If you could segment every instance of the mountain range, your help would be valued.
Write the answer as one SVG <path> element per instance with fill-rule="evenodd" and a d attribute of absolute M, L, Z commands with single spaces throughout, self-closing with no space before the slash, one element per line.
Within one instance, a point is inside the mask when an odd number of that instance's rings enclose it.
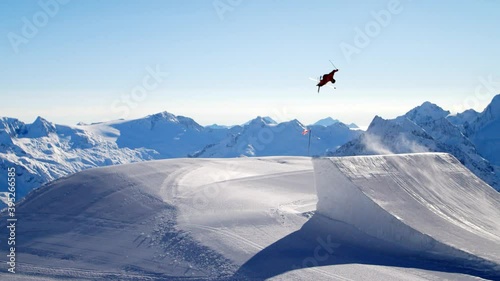
<path fill-rule="evenodd" d="M 328 117 L 318 121 L 311 125 L 326 126 L 324 127 L 328 126 L 341 122 L 337 119 L 334 119 L 330 117 Z M 350 128 L 355 129 L 359 129 L 359 127 L 354 123 L 353 123 L 346 125 Z"/>
<path fill-rule="evenodd" d="M 166 111 L 146 117 L 132 120 L 120 120 L 72 126 L 54 124 L 39 116 L 31 125 L 14 118 L 0 118 L 0 174 L 6 174 L 9 167 L 15 167 L 17 175 L 17 193 L 18 199 L 36 187 L 59 178 L 88 168 L 160 159 L 190 157 L 229 157 L 275 155 L 308 155 L 308 136 L 301 135 L 306 126 L 296 120 L 285 122 L 279 124 L 268 117 L 258 117 L 242 125 L 227 127 L 202 126 L 189 117 L 177 116 Z M 311 126 L 311 154 L 323 154 L 357 137 L 362 132 L 352 130 L 342 123 L 338 122 L 330 126 Z"/>
<path fill-rule="evenodd" d="M 480 178 L 496 189 L 500 190 L 500 135 L 500 95 L 496 95 L 482 113 L 471 110 L 451 116 L 450 112 L 430 102 L 426 102 L 402 116 L 389 120 L 376 116 L 371 123 L 367 130 L 356 139 L 345 144 L 335 151 L 327 154 L 334 156 L 368 155 L 402 153 L 429 152 L 446 152 L 451 154 Z"/>
<path fill-rule="evenodd" d="M 388 121 L 376 115 L 366 132 L 361 131 L 332 118 L 326 118 L 307 126 L 296 120 L 278 123 L 269 117 L 258 117 L 242 125 L 230 126 L 203 126 L 190 118 L 163 112 L 132 120 L 121 120 L 72 126 L 54 124 L 39 116 L 31 125 L 10 117 L 0 118 L 0 173 L 6 174 L 8 167 L 16 167 L 18 197 L 23 197 L 31 190 L 53 180 L 88 168 L 168 158 L 213 158 L 271 156 L 310 156 L 314 155 L 343 156 L 422 152 L 446 152 L 452 154 L 475 174 L 496 189 L 500 190 L 500 137 L 498 133 L 500 128 L 500 94 L 481 113 L 471 110 L 454 115 L 431 102 L 426 102 L 402 116 Z M 307 127 L 308 135 L 301 134 Z"/>
<path fill-rule="evenodd" d="M 310 146 L 309 143 L 309 136 L 300 134 L 307 128 L 303 124 L 296 119 L 278 124 L 271 119 L 267 118 L 258 117 L 252 120 L 242 127 L 233 127 L 233 133 L 229 134 L 218 143 L 210 144 L 190 155 L 190 157 L 217 158 L 248 156 L 276 156 L 274 155 L 292 156 L 323 155 L 360 135 L 361 131 L 352 130 L 346 125 L 340 122 L 335 123 L 329 126 L 317 125 L 313 125 L 307 126 L 310 136 Z"/>

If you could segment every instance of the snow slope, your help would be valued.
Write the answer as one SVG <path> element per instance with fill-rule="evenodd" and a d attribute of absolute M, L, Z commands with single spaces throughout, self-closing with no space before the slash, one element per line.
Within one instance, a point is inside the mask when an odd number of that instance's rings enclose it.
<path fill-rule="evenodd" d="M 347 221 L 370 235 L 412 251 L 421 251 L 441 255 L 447 255 L 465 258 L 478 258 L 500 264 L 500 197 L 498 193 L 460 164 L 459 160 L 448 154 L 423 154 L 329 158 L 315 159 L 314 164 L 319 201 L 317 212 L 335 220 Z"/>
<path fill-rule="evenodd" d="M 11 280 L 55 279 L 122 280 L 441 280 L 475 280 L 479 278 L 500 279 L 498 248 L 500 232 L 500 195 L 473 175 L 451 156 L 444 154 L 378 156 L 314 159 L 314 170 L 309 157 L 279 157 L 220 159 L 170 159 L 91 169 L 58 180 L 31 193 L 17 207 L 17 217 L 22 218 L 17 227 L 17 275 L 0 275 Z M 5 272 L 6 244 L 0 243 L 1 272 Z M 5 212 L 0 217 L 0 237 L 6 237 Z"/>

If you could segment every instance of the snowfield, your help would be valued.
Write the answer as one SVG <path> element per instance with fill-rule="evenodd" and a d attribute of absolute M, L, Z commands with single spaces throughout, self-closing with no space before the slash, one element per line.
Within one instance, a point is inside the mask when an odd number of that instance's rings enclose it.
<path fill-rule="evenodd" d="M 426 153 L 385 156 L 368 156 L 333 158 L 279 157 L 216 159 L 170 159 L 91 169 L 62 178 L 31 192 L 17 207 L 16 275 L 6 273 L 7 244 L 3 238 L 0 246 L 1 280 L 52 280 L 56 279 L 97 280 L 429 280 L 457 280 L 500 279 L 500 195 L 448 154 Z M 0 237 L 8 237 L 5 211 L 0 218 Z"/>

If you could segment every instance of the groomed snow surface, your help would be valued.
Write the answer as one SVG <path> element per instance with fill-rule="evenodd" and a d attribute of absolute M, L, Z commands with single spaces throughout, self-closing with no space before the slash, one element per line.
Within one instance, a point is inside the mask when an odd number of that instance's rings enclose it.
<path fill-rule="evenodd" d="M 15 275 L 6 273 L 7 238 L 6 213 L 0 215 L 0 238 L 1 280 L 264 280 L 474 280 L 483 279 L 500 280 L 500 195 L 448 154 L 427 153 L 386 156 L 368 156 L 333 158 L 279 157 L 221 159 L 176 159 L 153 161 L 87 170 L 58 180 L 32 192 L 17 207 L 16 251 L 17 263 Z"/>

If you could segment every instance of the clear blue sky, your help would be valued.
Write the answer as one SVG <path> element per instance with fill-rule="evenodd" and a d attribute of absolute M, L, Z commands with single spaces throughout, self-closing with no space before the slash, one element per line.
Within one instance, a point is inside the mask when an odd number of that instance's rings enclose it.
<path fill-rule="evenodd" d="M 220 123 L 225 124 L 242 123 L 258 115 L 268 115 L 280 120 L 297 118 L 306 124 L 327 116 L 367 126 L 376 113 L 385 118 L 393 118 L 428 100 L 450 110 L 459 110 L 468 104 L 481 111 L 493 95 L 483 88 L 480 98 L 474 99 L 481 77 L 500 81 L 500 16 L 500 1 L 486 0 L 424 0 L 420 1 L 400 0 L 396 10 L 387 8 L 391 0 L 347 1 L 274 1 L 268 0 L 116 1 L 73 0 L 66 4 L 49 5 L 49 16 L 40 3 L 52 3 L 57 0 L 24 1 L 2 0 L 0 4 L 0 116 L 16 117 L 30 123 L 38 114 L 53 122 L 67 124 L 139 117 L 166 110 L 175 114 L 188 116 L 203 124 Z M 148 67 L 168 72 L 168 76 L 137 99 L 132 96 L 133 87 L 141 86 L 148 75 Z M 338 68 L 336 90 L 325 86 L 317 95 L 314 81 L 309 79 L 331 71 L 330 58 Z M 356 29 L 364 30 L 372 28 L 369 44 L 355 45 Z M 377 23 L 373 14 L 383 10 L 392 15 L 389 21 Z M 359 51 L 348 58 L 342 48 L 346 43 Z M 39 30 L 30 33 L 25 30 L 31 23 Z M 133 97 L 127 106 L 121 101 L 125 97 Z"/>

